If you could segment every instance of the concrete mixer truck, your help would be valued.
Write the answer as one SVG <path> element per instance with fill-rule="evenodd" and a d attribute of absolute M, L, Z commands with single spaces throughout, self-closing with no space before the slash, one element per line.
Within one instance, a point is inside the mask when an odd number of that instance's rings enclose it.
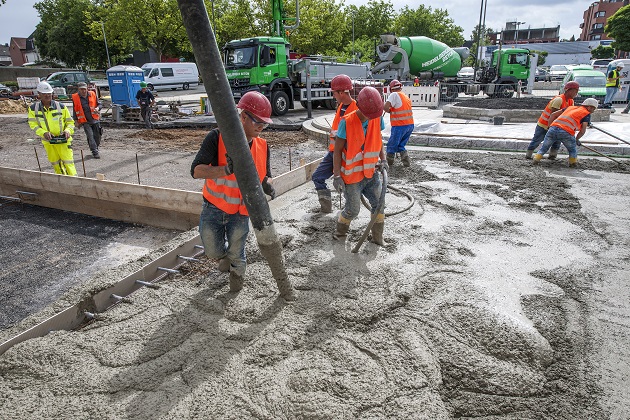
<path fill-rule="evenodd" d="M 521 48 L 503 48 L 494 51 L 489 65 L 480 69 L 472 80 L 461 80 L 456 76 L 461 67 L 462 60 L 468 57 L 468 48 L 450 48 L 445 44 L 430 38 L 421 36 L 413 37 L 399 37 L 392 35 L 381 35 L 381 42 L 376 49 L 378 61 L 371 70 L 374 78 L 409 80 L 417 79 L 427 82 L 439 81 L 441 85 L 441 98 L 446 99 L 454 99 L 462 92 L 473 96 L 482 92 L 491 97 L 512 97 L 520 81 L 523 91 L 526 88 L 531 69 L 530 50 Z"/>

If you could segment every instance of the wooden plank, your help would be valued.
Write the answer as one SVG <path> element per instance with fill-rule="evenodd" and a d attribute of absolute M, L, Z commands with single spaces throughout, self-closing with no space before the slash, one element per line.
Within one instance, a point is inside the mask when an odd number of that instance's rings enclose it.
<path fill-rule="evenodd" d="M 324 158 L 320 158 L 305 165 L 283 174 L 273 179 L 273 184 L 277 195 L 280 195 L 309 181 L 313 173 Z"/>

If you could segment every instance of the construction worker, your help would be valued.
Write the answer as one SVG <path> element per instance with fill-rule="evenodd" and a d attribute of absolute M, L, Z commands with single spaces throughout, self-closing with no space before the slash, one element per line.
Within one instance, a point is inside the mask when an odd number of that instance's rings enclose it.
<path fill-rule="evenodd" d="M 391 133 L 387 145 L 387 162 L 390 166 L 394 164 L 396 153 L 398 153 L 403 164 L 406 168 L 410 166 L 410 159 L 405 147 L 414 129 L 414 124 L 411 100 L 406 94 L 402 92 L 402 83 L 395 79 L 390 82 L 389 86 L 392 92 L 388 97 L 384 107 L 384 111 L 390 114 Z"/>
<path fill-rule="evenodd" d="M 574 81 L 566 83 L 564 89 L 564 93 L 556 96 L 549 101 L 538 120 L 534 135 L 526 151 L 526 159 L 531 159 L 535 150 L 544 139 L 549 127 L 549 121 L 551 114 L 557 111 L 574 105 L 574 98 L 577 96 L 579 88 L 579 83 Z M 550 160 L 556 159 L 561 143 L 558 141 L 552 145 L 548 155 Z"/>
<path fill-rule="evenodd" d="M 388 169 L 382 142 L 381 132 L 384 128 L 383 115 L 383 104 L 381 95 L 375 88 L 367 86 L 363 88 L 357 97 L 357 105 L 358 109 L 345 115 L 340 122 L 337 131 L 333 159 L 334 186 L 337 191 L 343 192 L 346 202 L 345 207 L 339 215 L 333 238 L 339 240 L 345 240 L 351 221 L 359 214 L 361 203 L 361 195 L 365 196 L 368 200 L 376 217 L 376 221 L 372 228 L 372 242 L 383 246 L 384 213 L 377 214 L 382 183 L 379 174 L 376 170 L 379 164 Z"/>
<path fill-rule="evenodd" d="M 344 115 L 357 110 L 356 101 L 350 96 L 350 92 L 353 88 L 352 80 L 346 75 L 337 75 L 331 81 L 331 90 L 334 97 L 338 104 L 335 116 L 332 123 L 329 138 L 328 152 L 312 175 L 312 180 L 317 191 L 322 213 L 332 213 L 332 202 L 331 193 L 326 184 L 326 180 L 333 176 L 333 154 L 338 125 Z"/>
<path fill-rule="evenodd" d="M 145 127 L 152 130 L 153 126 L 151 120 L 152 107 L 155 105 L 155 99 L 153 95 L 147 86 L 147 83 L 143 81 L 139 83 L 141 88 L 136 95 L 136 99 L 141 109 L 141 115 L 145 123 Z"/>
<path fill-rule="evenodd" d="M 71 145 L 74 128 L 74 122 L 67 107 L 63 104 L 57 101 L 53 101 L 53 89 L 49 83 L 42 81 L 37 85 L 38 97 L 39 100 L 30 106 L 28 112 L 28 122 L 30 127 L 38 136 L 42 137 L 42 143 L 46 151 L 48 159 L 53 167 L 55 173 L 65 175 L 76 176 L 76 172 Z"/>
<path fill-rule="evenodd" d="M 612 107 L 613 98 L 619 89 L 620 85 L 620 73 L 624 67 L 624 63 L 622 62 L 617 63 L 615 68 L 608 73 L 606 83 L 606 94 L 603 105 L 603 108 L 610 109 L 613 114 L 616 111 Z"/>
<path fill-rule="evenodd" d="M 580 139 L 585 133 L 587 127 L 591 120 L 590 115 L 598 108 L 598 101 L 593 98 L 588 98 L 579 106 L 570 106 L 566 109 L 557 111 L 550 116 L 550 126 L 540 149 L 537 153 L 533 155 L 533 163 L 538 165 L 544 154 L 554 142 L 559 141 L 566 147 L 569 153 L 569 166 L 573 167 L 577 166 L 577 146 L 581 145 Z"/>
<path fill-rule="evenodd" d="M 77 84 L 78 92 L 72 95 L 73 107 L 73 115 L 75 123 L 75 127 L 79 128 L 83 126 L 92 155 L 96 159 L 100 159 L 99 148 L 101 140 L 102 129 L 100 123 L 100 110 L 101 104 L 97 97 L 96 92 L 92 90 L 88 91 L 87 83 L 81 82 Z"/>
<path fill-rule="evenodd" d="M 229 280 L 231 292 L 238 292 L 243 287 L 243 279 L 246 269 L 245 245 L 249 230 L 249 216 L 233 172 L 232 161 L 227 155 L 220 131 L 214 128 L 205 138 L 191 166 L 191 174 L 195 179 L 206 179 L 203 190 L 203 207 L 200 218 L 199 230 L 206 256 L 219 260 L 218 269 L 223 272 L 230 272 Z M 269 148 L 267 142 L 258 136 L 271 122 L 271 103 L 261 92 L 250 91 L 243 95 L 237 105 L 240 119 L 264 191 L 271 199 L 275 198 L 275 190 L 271 183 Z"/>

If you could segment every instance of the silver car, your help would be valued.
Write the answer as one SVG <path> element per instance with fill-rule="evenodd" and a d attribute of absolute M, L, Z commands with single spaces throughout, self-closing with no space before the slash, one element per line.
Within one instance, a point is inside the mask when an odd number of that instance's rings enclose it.
<path fill-rule="evenodd" d="M 568 73 L 568 69 L 566 66 L 562 65 L 553 65 L 550 69 L 549 74 L 552 81 L 554 81 L 563 80 L 567 73 Z"/>

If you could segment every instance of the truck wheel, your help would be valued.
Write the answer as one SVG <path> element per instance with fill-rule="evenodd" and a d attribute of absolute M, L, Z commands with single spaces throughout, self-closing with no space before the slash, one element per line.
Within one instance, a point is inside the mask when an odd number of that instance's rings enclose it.
<path fill-rule="evenodd" d="M 189 90 L 190 88 L 190 87 L 189 83 L 184 83 L 182 87 L 183 90 Z"/>
<path fill-rule="evenodd" d="M 335 110 L 337 105 L 337 103 L 335 99 L 329 99 L 325 100 L 325 107 L 330 110 Z"/>
<path fill-rule="evenodd" d="M 514 93 L 515 90 L 513 85 L 501 85 L 503 86 L 499 86 L 496 93 L 496 97 L 499 98 L 509 98 L 513 97 Z"/>
<path fill-rule="evenodd" d="M 289 102 L 288 95 L 283 91 L 277 91 L 272 94 L 271 98 L 272 111 L 273 115 L 280 116 L 284 115 L 288 112 L 289 106 Z"/>

